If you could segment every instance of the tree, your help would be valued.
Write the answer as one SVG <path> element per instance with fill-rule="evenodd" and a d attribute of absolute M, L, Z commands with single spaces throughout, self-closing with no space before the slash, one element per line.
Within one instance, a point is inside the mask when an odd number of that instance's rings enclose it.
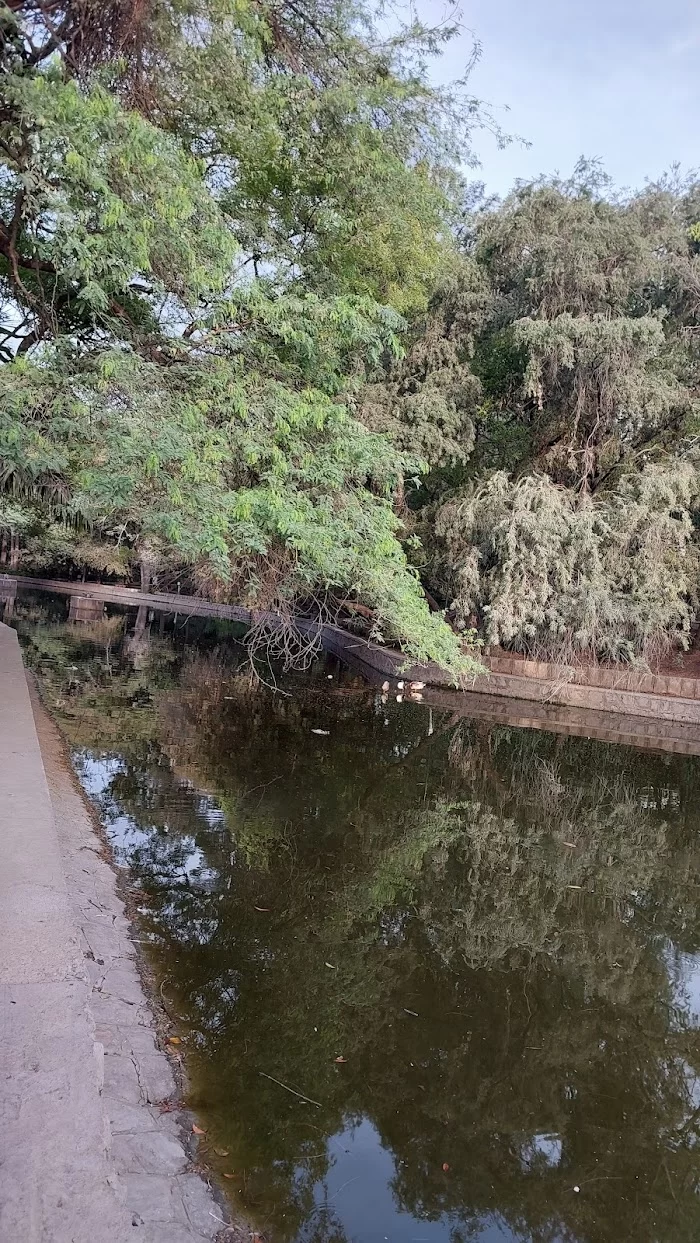
<path fill-rule="evenodd" d="M 450 456 L 435 454 L 414 500 L 420 510 L 416 529 L 432 555 L 423 569 L 431 592 L 450 605 L 458 625 L 477 624 L 485 640 L 548 656 L 650 660 L 674 646 L 686 646 L 697 603 L 697 535 L 699 502 L 697 438 L 700 373 L 697 348 L 700 262 L 696 238 L 700 198 L 698 183 L 670 178 L 628 197 L 618 196 L 596 166 L 583 162 L 570 180 L 546 179 L 518 186 L 505 201 L 469 214 L 462 236 L 464 265 L 456 270 L 456 288 L 437 295 L 431 321 L 417 348 L 435 360 L 458 359 L 463 390 L 471 394 L 468 424 L 459 429 Z M 443 363 L 438 361 L 420 391 L 440 387 Z M 396 397 L 391 372 L 384 382 L 384 409 Z M 458 319 L 449 314 L 455 301 L 469 310 Z M 400 446 L 406 431 L 385 424 Z M 429 424 L 435 443 L 440 421 Z"/>
<path fill-rule="evenodd" d="M 692 612 L 697 603 L 698 553 L 689 512 L 697 490 L 696 472 L 686 463 L 672 471 L 653 467 L 623 479 L 616 490 L 598 499 L 581 497 L 542 474 L 524 475 L 512 483 L 504 471 L 495 473 L 467 498 L 447 501 L 438 512 L 434 533 L 439 545 L 441 587 L 452 600 L 457 625 L 467 626 L 476 613 L 488 643 L 511 644 L 520 650 L 632 660 L 639 655 L 648 660 L 663 654 L 673 639 L 688 645 Z"/>
<path fill-rule="evenodd" d="M 289 613 L 299 599 L 332 610 L 334 594 L 358 594 L 374 613 L 374 633 L 392 635 L 419 659 L 434 658 L 456 670 L 470 666 L 450 630 L 427 610 L 417 578 L 407 566 L 391 501 L 405 468 L 381 436 L 365 432 L 351 414 L 354 391 L 382 355 L 400 356 L 401 312 L 423 309 L 451 244 L 445 225 L 455 187 L 457 146 L 478 118 L 473 101 L 430 88 L 423 59 L 449 34 L 414 26 L 391 39 L 378 39 L 369 5 L 324 0 L 260 5 L 244 0 L 153 0 L 148 4 L 14 1 L 0 11 L 0 54 L 4 71 L 0 123 L 0 294 L 3 306 L 4 395 L 0 404 L 0 486 L 13 500 L 13 531 L 35 549 L 76 546 L 85 565 L 86 538 L 112 550 L 86 560 L 125 569 L 138 560 L 216 591 Z"/>

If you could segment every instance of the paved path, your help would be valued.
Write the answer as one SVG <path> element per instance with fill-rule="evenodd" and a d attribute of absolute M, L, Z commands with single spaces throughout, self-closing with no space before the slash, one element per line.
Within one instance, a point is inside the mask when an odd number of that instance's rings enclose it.
<path fill-rule="evenodd" d="M 40 709 L 37 715 L 41 747 L 15 632 L 0 624 L 0 1243 L 186 1243 L 215 1238 L 224 1225 L 224 1213 L 206 1182 L 194 1171 L 187 1135 L 192 1129 L 187 1114 L 153 1108 L 156 1102 L 176 1101 L 176 1088 L 170 1063 L 157 1044 L 154 1021 L 136 969 L 134 947 L 115 882 L 81 796 L 66 766 L 57 732 Z"/>

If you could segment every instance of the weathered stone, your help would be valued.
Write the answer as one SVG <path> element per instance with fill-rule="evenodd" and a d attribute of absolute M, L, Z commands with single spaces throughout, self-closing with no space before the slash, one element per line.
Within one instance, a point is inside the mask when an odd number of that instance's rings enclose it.
<path fill-rule="evenodd" d="M 120 1133 L 136 1133 L 153 1131 L 159 1128 L 160 1118 L 151 1108 L 111 1099 L 108 1093 L 105 1104 L 106 1110 L 113 1136 Z"/>
<path fill-rule="evenodd" d="M 91 1022 L 87 1007 L 88 990 L 78 946 L 77 927 L 65 877 L 61 847 L 36 732 L 16 634 L 0 624 L 0 815 L 0 982 L 0 1018 L 2 1037 L 0 1094 L 7 1102 L 0 1131 L 0 1240 L 49 1240 L 53 1243 L 126 1243 L 131 1227 L 111 1176 L 105 1147 L 105 1125 Z"/>
<path fill-rule="evenodd" d="M 137 1105 L 146 1103 L 146 1097 L 140 1081 L 138 1070 L 132 1058 L 126 1054 L 105 1054 L 104 1065 L 104 1091 L 109 1098 L 129 1104 Z"/>
<path fill-rule="evenodd" d="M 177 1179 L 163 1175 L 145 1174 L 128 1174 L 124 1176 L 126 1187 L 126 1198 L 129 1212 L 140 1217 L 144 1224 L 155 1223 L 165 1224 L 175 1223 L 185 1227 L 190 1225 L 177 1183 Z"/>
<path fill-rule="evenodd" d="M 215 1204 L 208 1188 L 201 1178 L 195 1174 L 182 1174 L 176 1179 L 182 1198 L 189 1222 L 204 1238 L 213 1239 L 225 1223 L 222 1219 L 221 1211 Z"/>
<path fill-rule="evenodd" d="M 191 1226 L 180 1226 L 172 1224 L 165 1225 L 157 1223 L 148 1223 L 134 1230 L 134 1243 L 192 1243 L 194 1237 L 202 1237 L 201 1235 L 193 1236 Z"/>
<path fill-rule="evenodd" d="M 141 1005 L 123 1001 L 117 997 L 107 996 L 103 993 L 93 991 L 90 1000 L 90 1008 L 96 1023 L 101 1026 L 105 1025 L 114 1028 L 118 1027 L 122 1024 L 126 1026 L 142 1026 L 150 1029 L 151 1017 L 143 996 Z"/>
<path fill-rule="evenodd" d="M 143 1133 L 155 1130 L 180 1138 L 181 1128 L 178 1113 L 162 1112 L 157 1107 L 130 1104 L 120 1101 L 112 1100 L 106 1097 L 106 1108 L 112 1134 L 127 1133 Z"/>
<path fill-rule="evenodd" d="M 143 992 L 141 982 L 134 966 L 118 959 L 101 969 L 104 976 L 97 986 L 104 997 L 111 997 L 138 1006 L 143 1003 Z"/>
<path fill-rule="evenodd" d="M 182 1173 L 188 1164 L 187 1157 L 181 1145 L 174 1137 L 161 1133 L 158 1129 L 137 1134 L 124 1134 L 114 1135 L 112 1142 L 112 1153 L 118 1173 L 127 1174 L 136 1173 L 153 1174 L 175 1174 Z"/>
<path fill-rule="evenodd" d="M 137 1062 L 141 1084 L 147 1101 L 153 1104 L 170 1098 L 175 1093 L 175 1083 L 171 1068 L 163 1053 L 138 1056 Z"/>

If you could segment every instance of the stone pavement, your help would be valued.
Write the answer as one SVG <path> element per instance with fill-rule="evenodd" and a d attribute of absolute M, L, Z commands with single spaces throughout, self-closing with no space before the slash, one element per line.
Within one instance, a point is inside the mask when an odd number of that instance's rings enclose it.
<path fill-rule="evenodd" d="M 35 723 L 15 632 L 0 624 L 0 1200 L 0 1243 L 193 1243 L 202 1240 L 245 1238 L 244 1229 L 230 1227 L 223 1203 L 193 1166 L 191 1118 L 178 1108 L 176 1083 L 168 1056 L 158 1047 L 155 1022 L 136 967 L 136 952 L 112 871 L 77 785 L 67 766 L 58 732 L 35 701 Z"/>

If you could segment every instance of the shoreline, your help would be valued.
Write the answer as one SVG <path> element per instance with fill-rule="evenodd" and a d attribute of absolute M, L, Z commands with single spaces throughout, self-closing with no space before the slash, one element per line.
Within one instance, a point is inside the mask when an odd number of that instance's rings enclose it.
<path fill-rule="evenodd" d="M 484 653 L 484 672 L 465 677 L 461 686 L 456 686 L 454 677 L 433 662 L 412 665 L 405 655 L 356 635 L 336 625 L 296 617 L 293 625 L 299 636 L 354 667 L 373 683 L 389 682 L 389 688 L 401 690 L 403 682 L 417 681 L 433 689 L 453 691 L 465 697 L 488 695 L 524 703 L 543 704 L 664 721 L 694 728 L 700 738 L 700 678 L 693 664 L 694 676 L 686 676 L 680 671 L 642 672 L 626 666 L 568 665 L 533 660 L 493 648 Z M 272 631 L 283 622 L 278 614 L 171 593 L 145 593 L 136 589 L 98 583 L 34 578 L 28 576 L 0 574 L 0 600 L 12 609 L 18 588 L 62 594 L 71 600 L 70 618 L 79 622 L 98 617 L 107 603 L 157 612 L 224 619 L 247 627 L 264 622 Z"/>
<path fill-rule="evenodd" d="M 0 940 L 0 994 L 3 1018 L 3 1083 L 0 1104 L 0 1237 L 39 1243 L 187 1243 L 240 1243 L 251 1234 L 247 1221 L 232 1219 L 231 1206 L 205 1166 L 201 1143 L 192 1130 L 193 1116 L 182 1103 L 186 1072 L 178 1051 L 165 1052 L 171 1022 L 158 1000 L 149 963 L 137 944 L 126 873 L 115 867 L 107 838 L 75 775 L 64 739 L 42 702 L 33 678 L 26 676 L 15 631 L 0 625 L 0 745 L 6 760 L 0 779 L 0 831 L 5 855 L 13 855 L 1 881 L 4 937 Z"/>

